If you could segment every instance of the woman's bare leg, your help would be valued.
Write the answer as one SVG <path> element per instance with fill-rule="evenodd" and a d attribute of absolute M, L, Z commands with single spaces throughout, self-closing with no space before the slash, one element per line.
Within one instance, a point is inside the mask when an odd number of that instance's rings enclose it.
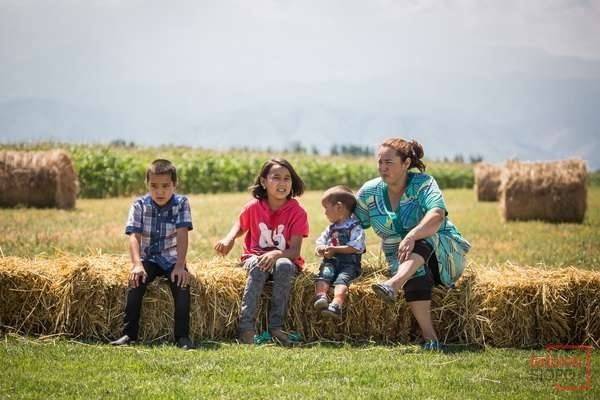
<path fill-rule="evenodd" d="M 422 300 L 420 301 L 413 301 L 408 303 L 414 316 L 417 321 L 422 332 L 423 338 L 426 340 L 438 340 L 437 335 L 433 326 L 431 312 L 431 300 Z"/>
<path fill-rule="evenodd" d="M 405 261 L 400 264 L 398 270 L 395 275 L 383 283 L 392 287 L 396 294 L 404 285 L 413 275 L 420 266 L 424 265 L 425 261 L 421 255 L 414 253 L 412 253 L 409 259 Z"/>

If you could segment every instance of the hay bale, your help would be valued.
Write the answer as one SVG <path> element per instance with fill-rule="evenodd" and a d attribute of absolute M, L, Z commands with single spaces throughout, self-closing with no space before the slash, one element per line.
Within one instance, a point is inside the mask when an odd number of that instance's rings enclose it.
<path fill-rule="evenodd" d="M 408 343 L 413 327 L 413 321 L 406 303 L 401 297 L 395 305 L 391 306 L 384 303 L 371 291 L 371 284 L 385 279 L 383 273 L 385 269 L 381 260 L 369 263 L 363 263 L 363 275 L 351 285 L 341 322 L 322 318 L 313 307 L 314 297 L 314 281 L 318 271 L 318 265 L 309 265 L 304 273 L 300 274 L 295 281 L 289 311 L 288 328 L 299 332 L 308 340 L 344 340 L 390 342 L 400 341 Z M 333 289 L 330 289 L 330 298 L 333 298 Z"/>
<path fill-rule="evenodd" d="M 62 322 L 59 317 L 64 299 L 64 293 L 63 289 L 67 282 L 67 278 L 70 270 L 67 266 L 60 266 L 44 260 L 27 260 L 15 257 L 0 258 L 1 263 L 0 272 L 0 325 L 5 328 L 9 328 L 18 332 L 37 335 L 44 335 L 58 332 L 62 332 Z"/>
<path fill-rule="evenodd" d="M 573 270 L 571 277 L 571 286 L 574 298 L 572 304 L 572 311 L 571 328 L 573 332 L 572 337 L 572 343 L 579 343 L 592 345 L 596 347 L 600 347 L 600 295 L 600 274 L 596 272 L 588 271 Z"/>
<path fill-rule="evenodd" d="M 475 184 L 475 188 L 474 186 L 478 201 L 498 201 L 499 197 L 499 191 L 501 180 L 501 174 L 502 168 L 491 164 L 483 163 L 479 163 L 474 166 Z"/>
<path fill-rule="evenodd" d="M 213 259 L 206 264 L 191 266 L 190 271 L 195 274 L 196 289 L 191 291 L 192 299 L 190 321 L 191 321 L 190 330 L 197 336 L 213 339 L 224 338 L 234 339 L 237 335 L 238 318 L 241 307 L 241 300 L 245 286 L 246 276 L 245 271 L 234 264 L 227 264 L 221 260 Z"/>
<path fill-rule="evenodd" d="M 43 152 L 32 152 L 6 151 L 0 152 L 0 206 L 13 207 L 19 205 L 38 207 L 54 207 L 64 209 L 74 208 L 79 185 L 76 173 L 68 153 L 62 150 L 52 150 Z"/>
<path fill-rule="evenodd" d="M 123 328 L 123 312 L 125 304 L 125 295 L 128 272 L 128 260 L 124 257 L 99 256 L 86 258 L 82 257 L 70 258 L 68 263 L 69 267 L 67 278 L 63 286 L 64 297 L 61 307 L 61 313 L 58 318 L 62 324 L 61 332 L 67 332 L 71 335 L 89 338 L 108 339 L 121 332 Z"/>
<path fill-rule="evenodd" d="M 569 268 L 550 270 L 509 265 L 483 270 L 471 264 L 452 290 L 435 288 L 432 301 L 432 315 L 435 327 L 445 342 L 454 343 L 517 347 L 539 346 L 551 343 L 587 343 L 599 346 L 600 337 L 600 273 Z M 0 325 L 5 329 L 25 334 L 40 335 L 60 334 L 87 339 L 106 340 L 119 336 L 122 331 L 129 262 L 126 257 L 104 256 L 82 257 L 64 256 L 54 259 L 0 258 Z M 299 274 L 293 286 L 286 329 L 300 332 L 307 341 L 323 339 L 408 343 L 417 333 L 415 321 L 402 297 L 393 307 L 381 302 L 369 288 L 372 283 L 383 279 L 384 266 L 380 258 L 366 263 L 363 275 L 351 288 L 343 319 L 339 322 L 320 319 L 312 306 L 316 265 L 309 265 L 306 272 Z M 195 339 L 235 339 L 246 273 L 232 262 L 214 259 L 192 264 L 190 333 Z M 159 278 L 149 286 L 144 299 L 140 324 L 140 339 L 147 340 L 171 338 L 173 333 L 173 303 L 168 285 Z M 259 308 L 257 330 L 264 330 L 268 327 L 269 288 L 266 289 Z"/>
<path fill-rule="evenodd" d="M 477 282 L 478 276 L 475 268 L 470 265 L 465 270 L 463 274 L 457 283 L 455 288 L 451 290 L 443 287 L 434 287 L 432 295 L 432 319 L 437 332 L 440 337 L 445 343 L 481 344 L 481 332 L 477 325 L 469 322 L 474 321 L 479 317 L 479 302 L 475 301 L 473 294 Z"/>
<path fill-rule="evenodd" d="M 564 160 L 555 162 L 524 163 L 513 161 L 507 163 L 501 174 L 500 205 L 501 212 L 505 220 L 541 220 L 553 222 L 582 222 L 584 218 L 587 204 L 587 170 L 584 160 Z"/>
<path fill-rule="evenodd" d="M 575 296 L 571 287 L 571 279 L 572 273 L 571 269 L 548 270 L 509 266 L 481 271 L 472 294 L 476 315 L 468 321 L 469 330 L 476 335 L 472 338 L 476 344 L 504 347 L 527 347 L 538 346 L 550 343 L 568 343 L 572 336 L 569 324 L 573 316 L 571 306 Z"/>

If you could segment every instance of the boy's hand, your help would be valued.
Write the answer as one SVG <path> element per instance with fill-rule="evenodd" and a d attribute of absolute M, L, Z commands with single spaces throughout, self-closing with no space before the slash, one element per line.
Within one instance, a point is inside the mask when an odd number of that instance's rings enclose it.
<path fill-rule="evenodd" d="M 280 250 L 273 250 L 258 256 L 258 265 L 259 269 L 266 272 L 271 270 L 274 266 L 281 253 Z"/>
<path fill-rule="evenodd" d="M 171 274 L 171 280 L 181 287 L 185 287 L 188 285 L 189 281 L 189 273 L 187 272 L 184 265 L 178 266 L 176 265 L 173 270 Z"/>
<path fill-rule="evenodd" d="M 323 245 L 318 245 L 315 249 L 315 254 L 318 256 L 323 257 L 324 255 L 324 253 L 327 248 L 327 246 Z"/>
<path fill-rule="evenodd" d="M 326 258 L 330 258 L 334 257 L 336 253 L 334 248 L 329 246 L 328 246 L 324 249 L 323 254 L 323 256 Z"/>
<path fill-rule="evenodd" d="M 220 239 L 214 246 L 214 248 L 218 254 L 222 256 L 226 256 L 231 250 L 234 244 L 234 240 Z"/>
<path fill-rule="evenodd" d="M 136 288 L 141 285 L 140 281 L 141 279 L 141 282 L 145 283 L 147 278 L 147 274 L 142 264 L 136 264 L 132 266 L 132 269 L 129 276 L 129 281 L 130 287 Z"/>

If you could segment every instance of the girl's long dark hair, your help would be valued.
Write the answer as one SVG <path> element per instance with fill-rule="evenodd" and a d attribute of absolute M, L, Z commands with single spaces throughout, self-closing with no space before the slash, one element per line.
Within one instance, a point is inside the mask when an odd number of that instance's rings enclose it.
<path fill-rule="evenodd" d="M 264 163 L 259 174 L 255 179 L 254 184 L 248 188 L 255 199 L 267 199 L 267 191 L 261 184 L 261 178 L 265 179 L 269 173 L 272 166 L 277 165 L 285 167 L 290 173 L 292 181 L 292 187 L 290 193 L 287 197 L 289 199 L 300 196 L 302 195 L 305 189 L 304 183 L 290 163 L 286 160 L 281 158 L 272 158 Z"/>

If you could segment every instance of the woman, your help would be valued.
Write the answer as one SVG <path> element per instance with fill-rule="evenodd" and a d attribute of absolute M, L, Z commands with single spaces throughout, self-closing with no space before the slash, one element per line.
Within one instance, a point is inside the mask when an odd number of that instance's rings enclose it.
<path fill-rule="evenodd" d="M 382 248 L 389 266 L 390 278 L 384 282 L 372 285 L 375 293 L 388 303 L 393 303 L 399 290 L 403 289 L 405 298 L 422 331 L 425 349 L 438 350 L 442 348 L 432 323 L 431 312 L 431 297 L 433 285 L 440 284 L 451 287 L 462 273 L 470 245 L 447 218 L 447 209 L 439 187 L 432 176 L 423 173 L 425 166 L 421 160 L 424 154 L 422 146 L 415 141 L 408 141 L 398 138 L 385 140 L 379 147 L 377 154 L 379 178 L 366 182 L 356 195 L 358 203 L 355 212 L 364 229 L 371 227 L 382 240 Z M 408 171 L 416 167 L 421 173 Z"/>

